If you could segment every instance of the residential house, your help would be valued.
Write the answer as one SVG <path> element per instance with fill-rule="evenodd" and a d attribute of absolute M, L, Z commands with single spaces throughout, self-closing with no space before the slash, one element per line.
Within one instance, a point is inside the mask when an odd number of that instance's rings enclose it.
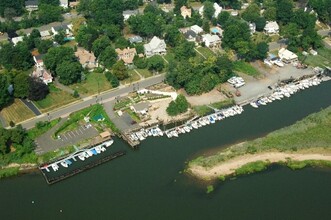
<path fill-rule="evenodd" d="M 144 49 L 146 57 L 150 57 L 154 55 L 162 55 L 166 54 L 166 44 L 164 40 L 159 38 L 155 36 L 154 36 L 148 44 L 144 44 Z"/>
<path fill-rule="evenodd" d="M 71 31 L 72 27 L 72 25 L 71 25 L 61 24 L 63 25 L 59 25 L 51 28 L 51 30 L 53 34 L 53 36 L 57 35 L 62 29 L 64 31 L 66 35 L 72 35 Z"/>
<path fill-rule="evenodd" d="M 285 63 L 289 63 L 298 61 L 298 56 L 292 52 L 284 48 L 281 48 L 278 53 L 278 55 L 283 62 Z"/>
<path fill-rule="evenodd" d="M 223 35 L 223 30 L 219 27 L 215 26 L 215 27 L 210 28 L 210 32 L 213 34 L 218 35 L 220 37 L 224 36 Z"/>
<path fill-rule="evenodd" d="M 76 53 L 75 51 L 75 55 L 82 66 L 84 68 L 93 69 L 98 66 L 96 59 L 96 58 L 92 52 L 91 53 L 83 48 L 79 47 L 78 46 Z"/>
<path fill-rule="evenodd" d="M 136 35 L 134 36 L 129 38 L 129 40 L 131 44 L 134 43 L 139 43 L 143 42 L 143 40 L 140 36 Z"/>
<path fill-rule="evenodd" d="M 31 11 L 36 10 L 38 10 L 38 0 L 27 0 L 29 1 L 25 1 L 25 7 L 26 9 Z"/>
<path fill-rule="evenodd" d="M 38 68 L 42 68 L 44 65 L 43 61 L 43 57 L 45 56 L 44 54 L 41 54 L 33 56 L 34 62 L 35 62 L 35 66 Z"/>
<path fill-rule="evenodd" d="M 183 34 L 186 40 L 192 42 L 196 42 L 197 38 L 198 35 L 193 31 L 189 29 L 190 30 L 188 30 L 185 32 Z"/>
<path fill-rule="evenodd" d="M 203 35 L 202 36 L 202 40 L 205 44 L 207 47 L 212 48 L 219 48 L 221 44 L 221 40 L 219 36 L 217 35 L 205 34 Z"/>
<path fill-rule="evenodd" d="M 45 30 L 47 31 L 40 31 L 41 39 L 43 40 L 50 39 L 52 36 L 50 32 L 51 31 Z"/>
<path fill-rule="evenodd" d="M 249 23 L 249 25 L 250 33 L 253 34 L 256 32 L 256 24 L 254 23 Z"/>
<path fill-rule="evenodd" d="M 50 83 L 52 83 L 53 79 L 52 75 L 46 70 L 43 68 L 37 68 L 33 71 L 32 76 L 32 77 L 39 78 L 47 85 Z"/>
<path fill-rule="evenodd" d="M 120 48 L 116 48 L 115 50 L 117 54 L 119 59 L 123 60 L 126 65 L 130 65 L 133 64 L 133 60 L 135 56 L 136 55 L 137 55 L 136 49 L 134 48 L 128 48 L 130 47 L 126 48 L 122 50 Z"/>
<path fill-rule="evenodd" d="M 67 9 L 69 5 L 68 0 L 60 0 L 60 5 L 58 5 L 66 9 L 66 7 Z"/>
<path fill-rule="evenodd" d="M 150 104 L 149 102 L 142 102 L 131 106 L 130 109 L 136 113 L 139 114 L 143 115 L 147 114 Z"/>
<path fill-rule="evenodd" d="M 216 18 L 217 18 L 220 13 L 221 13 L 222 9 L 221 5 L 220 7 L 216 2 L 213 4 L 213 6 L 215 10 L 213 17 Z M 201 8 L 200 6 L 199 13 L 202 17 L 203 16 L 204 6 L 202 6 Z"/>
<path fill-rule="evenodd" d="M 266 34 L 278 34 L 279 32 L 279 26 L 276 21 L 267 21 L 266 26 L 265 24 L 264 30 Z"/>
<path fill-rule="evenodd" d="M 18 45 L 16 44 L 23 41 L 23 36 L 19 36 L 17 37 L 13 37 L 11 40 L 14 45 L 14 46 Z"/>
<path fill-rule="evenodd" d="M 125 10 L 125 12 L 124 10 L 122 14 L 124 18 L 124 21 L 128 20 L 131 16 L 134 16 L 138 14 L 140 12 L 137 10 Z"/>
<path fill-rule="evenodd" d="M 193 25 L 193 27 L 192 25 L 190 29 L 196 33 L 197 34 L 199 34 L 203 32 L 203 29 L 197 25 Z"/>
<path fill-rule="evenodd" d="M 191 8 L 187 8 L 185 5 L 180 8 L 181 14 L 184 18 L 185 20 L 187 16 L 188 17 L 191 18 L 191 14 L 192 12 Z"/>

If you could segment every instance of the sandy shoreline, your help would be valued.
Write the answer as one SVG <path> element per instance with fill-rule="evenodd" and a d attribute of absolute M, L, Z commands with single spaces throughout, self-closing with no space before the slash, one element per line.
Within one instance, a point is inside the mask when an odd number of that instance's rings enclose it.
<path fill-rule="evenodd" d="M 189 172 L 195 176 L 202 179 L 214 179 L 220 176 L 225 176 L 234 174 L 236 169 L 237 169 L 248 163 L 259 161 L 264 161 L 272 163 L 280 162 L 284 162 L 290 159 L 294 161 L 316 160 L 320 160 L 331 161 L 331 155 L 329 155 L 314 153 L 309 154 L 307 153 L 293 153 L 271 152 L 265 153 L 252 154 L 237 157 L 221 163 L 210 168 L 206 168 L 201 166 L 195 165 L 191 165 L 188 169 Z"/>

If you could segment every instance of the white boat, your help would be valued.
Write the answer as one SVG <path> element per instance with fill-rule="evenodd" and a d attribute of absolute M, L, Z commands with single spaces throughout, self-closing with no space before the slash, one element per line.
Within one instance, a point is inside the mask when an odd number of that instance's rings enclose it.
<path fill-rule="evenodd" d="M 159 136 L 163 136 L 164 135 L 162 131 L 159 127 L 156 127 L 156 129 L 158 133 Z"/>
<path fill-rule="evenodd" d="M 107 147 L 111 146 L 114 142 L 114 140 L 112 139 L 103 143 L 106 147 Z"/>
<path fill-rule="evenodd" d="M 85 160 L 85 158 L 84 153 L 80 154 L 79 153 L 78 158 L 83 161 Z"/>
<path fill-rule="evenodd" d="M 185 132 L 189 133 L 187 132 L 190 132 L 190 129 L 186 126 L 183 127 L 184 131 L 185 129 Z"/>
<path fill-rule="evenodd" d="M 61 161 L 60 163 L 63 167 L 67 168 L 68 166 L 68 165 L 65 161 Z"/>
<path fill-rule="evenodd" d="M 258 101 L 257 99 L 257 104 L 264 105 L 268 104 L 261 99 L 259 99 Z"/>
<path fill-rule="evenodd" d="M 55 171 L 56 172 L 59 168 L 60 167 L 56 164 L 51 164 L 51 166 L 54 172 Z"/>
<path fill-rule="evenodd" d="M 106 149 L 103 145 L 101 146 L 100 147 L 100 148 L 102 152 L 106 151 Z"/>
<path fill-rule="evenodd" d="M 91 156 L 85 151 L 84 152 L 84 157 L 87 158 Z"/>
<path fill-rule="evenodd" d="M 169 138 L 173 137 L 172 136 L 170 131 L 165 131 L 166 136 Z"/>
<path fill-rule="evenodd" d="M 199 120 L 199 124 L 201 124 L 203 126 L 207 125 L 206 124 L 203 118 L 200 118 Z"/>
<path fill-rule="evenodd" d="M 204 117 L 204 120 L 207 125 L 210 124 L 210 120 L 206 117 Z"/>
<path fill-rule="evenodd" d="M 96 150 L 97 154 L 100 154 L 101 152 L 100 146 L 96 146 L 94 149 Z"/>
<path fill-rule="evenodd" d="M 89 155 L 89 157 L 93 156 L 93 154 L 90 150 L 86 150 L 88 151 L 84 151 Z"/>
<path fill-rule="evenodd" d="M 196 121 L 193 121 L 195 122 L 191 122 L 193 123 L 191 124 L 194 129 L 198 129 L 198 125 Z"/>
<path fill-rule="evenodd" d="M 258 104 L 257 106 L 256 102 L 251 102 L 250 105 L 255 108 L 258 108 Z"/>
<path fill-rule="evenodd" d="M 176 130 L 173 130 L 171 133 L 172 136 L 174 137 L 178 137 L 178 134 Z"/>

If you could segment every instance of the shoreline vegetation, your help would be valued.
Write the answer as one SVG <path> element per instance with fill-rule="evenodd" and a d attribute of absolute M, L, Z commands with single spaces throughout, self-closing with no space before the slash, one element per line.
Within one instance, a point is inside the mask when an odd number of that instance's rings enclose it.
<path fill-rule="evenodd" d="M 194 176 L 203 180 L 211 180 L 218 179 L 223 180 L 227 177 L 254 173 L 265 170 L 269 166 L 276 163 L 277 164 L 285 165 L 294 170 L 303 168 L 307 166 L 318 167 L 331 167 L 331 106 L 321 111 L 310 115 L 292 125 L 273 132 L 264 137 L 234 145 L 223 150 L 213 155 L 205 157 L 201 156 L 189 162 L 187 171 Z"/>

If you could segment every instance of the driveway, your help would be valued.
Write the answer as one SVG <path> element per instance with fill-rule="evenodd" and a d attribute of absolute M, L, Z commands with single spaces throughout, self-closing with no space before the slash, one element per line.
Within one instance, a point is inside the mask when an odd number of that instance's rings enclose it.
<path fill-rule="evenodd" d="M 39 115 L 41 115 L 41 113 L 37 107 L 32 103 L 34 102 L 28 101 L 25 99 L 20 99 L 34 114 L 38 116 Z"/>

